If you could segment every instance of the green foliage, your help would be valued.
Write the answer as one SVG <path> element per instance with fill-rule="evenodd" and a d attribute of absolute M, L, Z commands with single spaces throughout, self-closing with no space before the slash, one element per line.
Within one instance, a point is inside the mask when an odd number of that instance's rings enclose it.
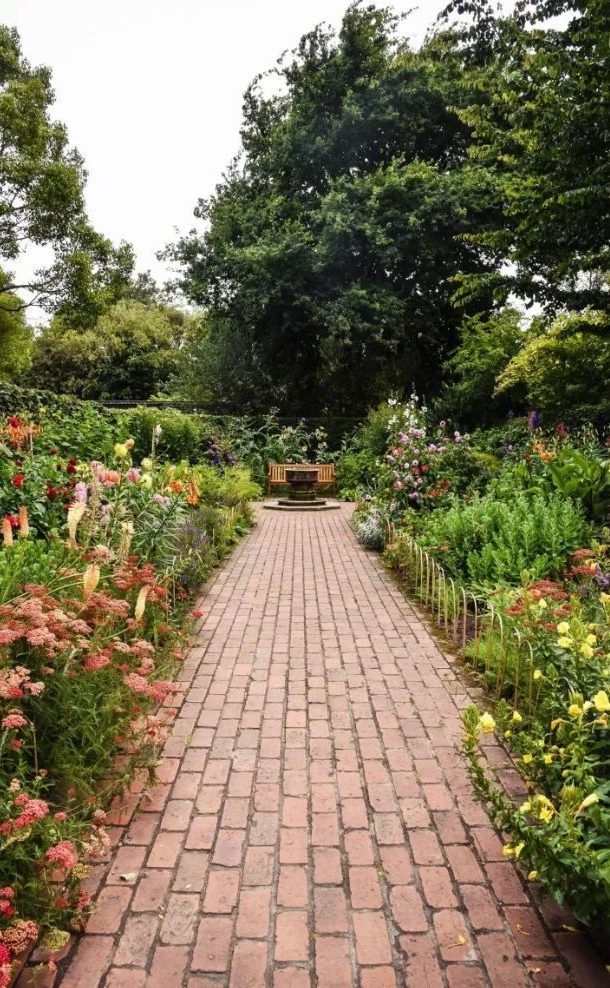
<path fill-rule="evenodd" d="M 57 317 L 34 341 L 32 379 L 44 387 L 77 395 L 82 398 L 105 399 L 145 399 L 168 386 L 179 365 L 179 347 L 183 336 L 186 317 L 176 311 L 135 301 L 120 301 L 104 312 L 91 329 L 71 328 L 62 317 Z"/>
<path fill-rule="evenodd" d="M 514 309 L 508 308 L 494 315 L 486 316 L 479 315 L 466 319 L 460 330 L 460 344 L 445 365 L 449 380 L 440 400 L 440 406 L 444 413 L 462 423 L 472 425 L 496 421 L 504 417 L 514 407 L 515 397 L 512 393 L 495 395 L 496 379 L 520 350 L 526 337 L 521 314 Z"/>
<path fill-rule="evenodd" d="M 610 81 L 606 68 L 610 24 L 606 4 L 587 0 L 559 0 L 555 3 L 525 0 L 509 14 L 497 16 L 488 0 L 454 1 L 449 9 L 470 15 L 460 38 L 467 103 L 459 112 L 464 122 L 472 128 L 474 140 L 470 153 L 481 182 L 493 187 L 504 205 L 499 223 L 496 216 L 472 231 L 472 239 L 498 267 L 492 279 L 466 278 L 459 293 L 463 301 L 480 292 L 487 299 L 491 288 L 501 302 L 511 293 L 535 299 L 550 308 L 564 307 L 579 310 L 588 305 L 608 310 L 607 275 L 610 270 L 610 255 L 607 248 L 610 237 Z M 547 21 L 551 15 L 562 15 L 555 23 Z"/>
<path fill-rule="evenodd" d="M 0 382 L 20 377 L 31 366 L 32 336 L 32 331 L 26 322 L 22 305 L 17 297 L 10 293 L 0 294 Z"/>
<path fill-rule="evenodd" d="M 457 501 L 446 510 L 439 510 L 423 517 L 419 538 L 424 547 L 437 553 L 448 573 L 474 585 L 492 587 L 498 585 L 519 583 L 525 570 L 535 578 L 557 575 L 565 565 L 569 553 L 585 543 L 590 531 L 579 506 L 559 494 L 530 496 L 517 493 L 510 501 L 500 502 L 490 495 L 476 498 L 469 503 Z"/>
<path fill-rule="evenodd" d="M 35 449 L 48 452 L 54 450 L 63 459 L 73 456 L 85 459 L 108 456 L 114 444 L 126 437 L 120 414 L 97 405 L 49 392 L 20 387 L 13 384 L 3 383 L 0 387 L 0 418 L 5 419 L 13 415 L 23 416 L 25 420 L 39 425 L 42 431 L 34 440 Z"/>
<path fill-rule="evenodd" d="M 499 375 L 496 392 L 501 394 L 514 387 L 520 387 L 526 391 L 530 405 L 559 413 L 581 404 L 591 404 L 605 397 L 610 376 L 610 317 L 606 313 L 587 310 L 580 314 L 570 313 L 558 317 L 547 331 L 533 335 Z"/>
<path fill-rule="evenodd" d="M 388 10 L 351 4 L 337 36 L 319 26 L 274 71 L 283 87 L 279 95 L 266 96 L 258 79 L 246 93 L 242 131 L 243 154 L 210 199 L 200 202 L 197 213 L 207 230 L 185 237 L 168 252 L 183 268 L 180 286 L 189 298 L 210 313 L 204 336 L 196 349 L 207 394 L 236 406 L 277 406 L 289 413 L 308 414 L 313 410 L 357 414 L 406 381 L 434 388 L 439 379 L 439 359 L 455 346 L 459 317 L 451 305 L 455 274 L 482 270 L 479 257 L 461 237 L 483 212 L 486 216 L 495 207 L 470 170 L 461 169 L 470 134 L 450 106 L 463 99 L 454 63 L 440 42 L 415 54 L 397 34 L 397 20 Z"/>
<path fill-rule="evenodd" d="M 204 441 L 207 435 L 202 419 L 198 416 L 170 408 L 147 407 L 141 406 L 124 413 L 124 421 L 127 434 L 135 440 L 134 454 L 139 458 L 148 456 L 154 448 L 156 454 L 174 461 L 186 460 L 197 461 L 203 454 Z M 162 432 L 155 440 L 153 433 L 160 425 Z"/>
<path fill-rule="evenodd" d="M 14 305 L 6 302 L 5 292 L 24 291 L 39 304 L 61 308 L 67 316 L 79 313 L 79 318 L 94 321 L 104 306 L 123 295 L 133 269 L 133 251 L 124 243 L 117 248 L 94 231 L 88 223 L 84 207 L 85 174 L 82 159 L 77 150 L 69 147 L 66 128 L 49 117 L 54 98 L 49 68 L 32 67 L 23 56 L 18 32 L 0 24 L 0 131 L 2 138 L 0 153 L 0 309 L 11 311 Z M 19 258 L 29 244 L 52 249 L 53 261 L 48 269 L 37 271 L 24 283 L 15 281 L 9 271 L 10 264 Z"/>
<path fill-rule="evenodd" d="M 575 448 L 565 447 L 556 457 L 547 463 L 547 469 L 554 485 L 562 494 L 581 502 L 589 518 L 602 522 L 610 510 L 610 460 L 588 456 Z"/>
<path fill-rule="evenodd" d="M 341 496 L 349 500 L 357 500 L 367 493 L 372 493 L 376 487 L 379 468 L 377 457 L 368 449 L 357 451 L 348 449 L 341 454 L 336 465 L 336 475 L 338 491 Z"/>

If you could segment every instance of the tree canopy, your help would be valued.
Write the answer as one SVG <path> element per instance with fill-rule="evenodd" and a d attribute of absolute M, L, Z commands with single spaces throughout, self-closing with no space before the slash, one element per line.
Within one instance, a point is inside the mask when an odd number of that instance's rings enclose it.
<path fill-rule="evenodd" d="M 55 310 L 60 306 L 68 316 L 78 311 L 80 322 L 87 316 L 93 323 L 108 300 L 115 301 L 131 277 L 134 263 L 133 252 L 126 243 L 114 248 L 111 242 L 93 230 L 87 219 L 84 202 L 85 172 L 82 158 L 76 149 L 70 147 L 66 128 L 50 116 L 54 96 L 49 68 L 32 67 L 23 56 L 18 32 L 0 24 L 0 288 L 9 310 L 32 301 Z M 11 274 L 11 267 L 31 245 L 47 247 L 53 251 L 53 263 L 22 281 Z"/>
<path fill-rule="evenodd" d="M 189 317 L 177 310 L 136 301 L 123 300 L 106 309 L 91 328 L 75 328 L 61 316 L 56 316 L 34 341 L 32 379 L 38 387 L 70 393 L 82 398 L 143 400 L 157 393 L 167 392 L 180 365 L 180 351 Z"/>
<path fill-rule="evenodd" d="M 495 269 L 492 278 L 465 275 L 461 297 L 471 299 L 471 294 L 483 291 L 485 302 L 492 285 L 497 298 L 503 302 L 511 292 L 552 312 L 565 308 L 609 308 L 610 229 L 610 8 L 599 0 L 519 0 L 510 16 L 497 15 L 489 0 L 457 0 L 447 9 L 446 18 L 458 13 L 467 17 L 455 34 L 464 67 L 463 81 L 469 100 L 457 111 L 474 136 L 468 154 L 484 184 L 493 186 L 504 208 L 487 225 L 472 229 L 471 240 L 482 248 Z"/>
<path fill-rule="evenodd" d="M 196 213 L 206 227 L 185 237 L 169 251 L 184 269 L 180 284 L 187 297 L 208 311 L 209 366 L 201 368 L 214 391 L 216 372 L 214 339 L 221 339 L 240 364 L 239 377 L 247 380 L 246 395 L 253 405 L 273 402 L 288 411 L 325 410 L 356 413 L 406 381 L 424 390 L 439 385 L 441 361 L 455 345 L 461 316 L 452 305 L 455 274 L 486 271 L 480 252 L 460 236 L 497 209 L 489 189 L 466 168 L 469 128 L 450 107 L 459 97 L 454 65 L 438 41 L 416 54 L 398 37 L 397 20 L 388 10 L 354 4 L 347 9 L 339 35 L 320 27 L 303 37 L 297 49 L 270 74 L 255 81 L 245 95 L 242 134 L 243 150 L 209 200 L 201 200 Z M 270 79 L 279 85 L 279 95 L 265 95 Z"/>

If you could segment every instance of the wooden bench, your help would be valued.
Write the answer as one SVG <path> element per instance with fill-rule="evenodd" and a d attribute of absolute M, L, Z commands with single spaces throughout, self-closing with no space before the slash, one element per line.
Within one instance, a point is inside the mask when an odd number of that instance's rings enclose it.
<path fill-rule="evenodd" d="M 273 487 L 287 485 L 286 476 L 286 470 L 298 466 L 297 464 L 279 464 L 273 463 L 269 465 L 267 481 L 267 492 L 270 493 Z M 333 493 L 336 493 L 336 484 L 335 463 L 328 464 L 306 464 L 309 466 L 316 466 L 318 470 L 318 475 L 317 486 L 321 486 L 330 487 Z"/>

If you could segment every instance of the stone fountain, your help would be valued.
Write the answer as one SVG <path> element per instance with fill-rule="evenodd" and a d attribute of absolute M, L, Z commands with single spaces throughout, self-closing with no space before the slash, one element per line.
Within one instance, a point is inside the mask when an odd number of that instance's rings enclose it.
<path fill-rule="evenodd" d="M 267 509 L 273 510 L 294 511 L 312 510 L 316 511 L 335 509 L 339 508 L 339 504 L 316 497 L 316 487 L 319 471 L 317 466 L 308 464 L 296 464 L 286 468 L 285 475 L 289 490 L 288 497 L 263 505 Z"/>

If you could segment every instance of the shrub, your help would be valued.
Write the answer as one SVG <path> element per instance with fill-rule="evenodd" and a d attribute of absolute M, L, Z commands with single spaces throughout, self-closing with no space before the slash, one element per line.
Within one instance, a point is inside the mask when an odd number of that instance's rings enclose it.
<path fill-rule="evenodd" d="M 348 450 L 342 453 L 337 461 L 336 472 L 338 492 L 343 497 L 350 500 L 356 500 L 366 493 L 371 493 L 375 489 L 379 470 L 378 460 L 368 448 L 360 451 L 352 451 Z"/>
<path fill-rule="evenodd" d="M 176 409 L 141 406 L 125 413 L 124 421 L 127 434 L 135 440 L 134 455 L 139 459 L 149 456 L 154 446 L 155 454 L 173 461 L 187 460 L 193 463 L 202 459 L 205 446 L 205 439 L 209 439 L 208 446 L 214 438 L 206 435 L 202 420 L 199 416 L 182 412 Z M 153 435 L 160 426 L 161 431 L 158 438 Z"/>
<path fill-rule="evenodd" d="M 368 506 L 356 512 L 352 521 L 352 526 L 357 538 L 365 548 L 373 550 L 382 550 L 386 544 L 388 525 L 387 515 L 380 507 Z"/>
<path fill-rule="evenodd" d="M 590 534 L 581 507 L 557 494 L 546 496 L 519 493 L 508 502 L 501 502 L 489 495 L 477 498 L 470 503 L 455 500 L 448 509 L 432 513 L 421 522 L 420 541 L 424 547 L 436 553 L 449 573 L 479 586 L 490 586 L 519 583 L 525 571 L 538 578 L 559 573 L 565 565 L 568 555 L 584 542 Z"/>

